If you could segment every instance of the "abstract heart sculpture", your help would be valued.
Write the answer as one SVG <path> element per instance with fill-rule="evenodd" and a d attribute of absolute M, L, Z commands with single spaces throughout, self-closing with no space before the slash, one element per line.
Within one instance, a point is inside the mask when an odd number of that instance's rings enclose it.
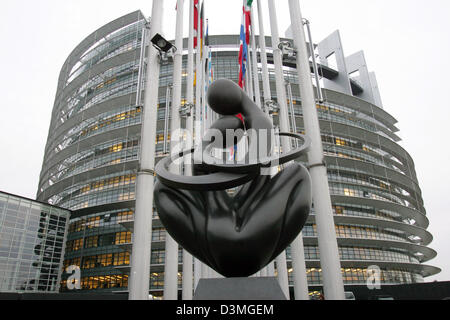
<path fill-rule="evenodd" d="M 154 191 L 155 203 L 160 219 L 171 236 L 186 250 L 201 261 L 225 277 L 245 277 L 253 275 L 271 262 L 291 244 L 301 232 L 308 217 L 312 202 L 311 179 L 306 167 L 294 162 L 288 165 L 274 177 L 261 174 L 261 168 L 271 168 L 276 164 L 284 164 L 297 158 L 308 150 L 310 140 L 300 135 L 283 133 L 279 135 L 293 137 L 304 141 L 303 146 L 278 157 L 257 157 L 245 163 L 221 164 L 209 157 L 211 144 L 217 141 L 207 132 L 200 148 L 204 157 L 202 162 L 193 164 L 193 176 L 184 176 L 171 173 L 169 167 L 174 159 L 169 157 L 160 161 L 156 168 L 157 180 Z M 271 121 L 234 82 L 227 80 L 218 80 L 213 83 L 208 91 L 208 101 L 211 108 L 216 112 L 224 116 L 213 124 L 210 128 L 225 135 L 227 130 L 256 130 L 257 137 L 265 137 L 266 150 L 271 150 L 272 138 Z M 232 143 L 221 140 L 222 147 L 227 148 L 239 142 L 239 138 Z M 240 187 L 234 196 L 229 195 L 226 189 Z M 179 153 L 178 158 L 185 156 L 196 150 L 192 149 Z M 258 143 L 254 138 L 249 140 L 249 150 L 253 150 L 250 145 Z M 241 114 L 243 122 L 236 120 L 235 114 Z"/>

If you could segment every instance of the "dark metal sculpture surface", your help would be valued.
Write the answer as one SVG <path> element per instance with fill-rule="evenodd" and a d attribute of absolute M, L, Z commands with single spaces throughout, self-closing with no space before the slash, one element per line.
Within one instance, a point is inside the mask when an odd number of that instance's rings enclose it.
<path fill-rule="evenodd" d="M 202 162 L 194 164 L 192 176 L 177 175 L 169 172 L 169 167 L 174 160 L 168 157 L 160 161 L 156 167 L 157 179 L 155 190 L 155 204 L 160 218 L 170 235 L 186 250 L 222 275 L 228 277 L 245 277 L 256 273 L 270 263 L 292 243 L 302 230 L 310 211 L 312 201 L 311 188 L 311 179 L 306 168 L 298 163 L 288 164 L 283 170 L 273 177 L 261 174 L 261 169 L 288 163 L 307 151 L 310 141 L 301 135 L 284 133 L 280 134 L 305 141 L 303 146 L 285 154 L 280 157 L 262 157 L 253 162 L 229 164 L 215 163 L 213 158 L 208 158 L 210 148 L 215 142 L 211 135 L 207 132 L 200 148 L 204 157 Z M 272 143 L 271 130 L 271 121 L 236 84 L 228 80 L 216 80 L 208 91 L 208 102 L 211 108 L 223 117 L 214 123 L 211 128 L 220 131 L 225 137 L 227 130 L 252 129 L 265 136 L 269 151 Z M 235 187 L 241 187 L 234 196 L 230 196 L 226 190 Z M 240 140 L 238 138 L 231 143 L 223 142 L 223 148 L 231 147 Z M 194 152 L 194 149 L 181 152 L 177 157 L 182 157 Z M 243 122 L 235 116 L 242 113 Z M 249 145 L 257 142 L 250 139 Z"/>

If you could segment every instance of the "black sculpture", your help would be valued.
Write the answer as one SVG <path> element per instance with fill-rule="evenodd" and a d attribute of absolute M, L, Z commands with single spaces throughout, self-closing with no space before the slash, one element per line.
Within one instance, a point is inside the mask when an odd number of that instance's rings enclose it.
<path fill-rule="evenodd" d="M 272 157 L 256 157 L 256 161 L 237 164 L 217 164 L 207 151 L 217 142 L 208 131 L 200 147 L 204 158 L 202 162 L 194 164 L 192 176 L 175 175 L 169 172 L 168 168 L 174 159 L 168 157 L 160 161 L 156 167 L 157 180 L 154 193 L 156 206 L 160 219 L 171 236 L 186 250 L 225 277 L 246 277 L 256 273 L 267 265 L 286 249 L 289 244 L 299 235 L 308 217 L 312 201 L 310 175 L 305 167 L 297 163 L 288 164 L 280 173 L 272 177 L 261 174 L 261 169 L 284 164 L 296 159 L 309 149 L 309 141 L 305 136 L 289 133 L 279 134 L 303 140 L 303 146 L 285 154 L 278 158 Z M 211 130 L 217 130 L 226 136 L 228 130 L 254 130 L 266 139 L 269 151 L 272 141 L 271 121 L 234 82 L 227 80 L 218 80 L 213 83 L 208 91 L 208 103 L 215 112 L 224 116 L 212 125 Z M 239 142 L 239 137 L 231 142 L 225 140 L 222 147 L 229 147 Z M 225 190 L 241 186 L 233 198 Z M 177 157 L 183 157 L 196 151 L 192 149 L 180 153 Z M 234 115 L 241 114 L 243 121 Z M 249 145 L 258 142 L 250 140 Z"/>

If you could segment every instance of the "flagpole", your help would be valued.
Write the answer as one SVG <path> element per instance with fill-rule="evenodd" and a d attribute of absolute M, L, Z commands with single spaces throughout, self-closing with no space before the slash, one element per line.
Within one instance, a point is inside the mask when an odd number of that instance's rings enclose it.
<path fill-rule="evenodd" d="M 188 50 L 187 83 L 187 89 L 186 96 L 187 104 L 189 107 L 193 105 L 194 101 L 194 90 L 193 86 L 194 80 L 193 75 L 194 77 L 194 0 L 189 0 L 189 29 Z M 183 273 L 182 282 L 183 280 L 182 300 L 188 301 L 193 299 L 193 256 L 183 249 Z M 190 113 L 186 121 L 186 129 L 188 132 L 186 139 L 186 145 L 185 149 L 191 149 L 193 145 L 193 110 L 188 110 Z M 185 174 L 188 175 L 192 175 L 192 169 L 188 156 L 186 159 Z"/>
<path fill-rule="evenodd" d="M 287 99 L 284 84 L 284 80 L 282 60 L 282 54 L 278 46 L 280 42 L 279 37 L 278 26 L 275 6 L 273 0 L 268 1 L 269 8 L 270 22 L 272 37 L 273 58 L 274 60 L 277 97 L 277 101 L 279 105 L 279 114 L 280 132 L 289 132 L 289 128 L 287 108 Z M 286 252 L 283 252 L 276 260 L 277 264 L 278 280 L 288 300 L 290 296 L 289 291 L 288 274 L 287 269 Z M 283 153 L 286 154 L 291 150 L 289 139 L 285 137 L 281 139 Z"/>
<path fill-rule="evenodd" d="M 208 120 L 206 96 L 206 72 L 205 72 L 207 65 L 206 66 L 207 60 L 208 50 L 205 44 L 205 37 L 202 46 L 203 44 L 203 51 L 202 49 L 203 54 L 202 59 L 202 104 L 203 126 L 203 133 L 207 131 L 209 126 L 208 125 Z M 203 31 L 205 30 L 201 30 L 204 35 Z"/>
<path fill-rule="evenodd" d="M 207 48 L 208 56 L 206 70 L 207 68 L 207 86 L 208 90 L 211 84 L 211 68 L 212 60 L 211 62 L 212 57 L 211 52 L 211 48 L 209 45 L 205 48 Z M 205 102 L 207 106 L 207 127 L 208 129 L 211 127 L 212 123 L 212 110 L 209 106 L 207 102 L 206 95 L 205 96 Z"/>
<path fill-rule="evenodd" d="M 201 24 L 199 24 L 199 27 L 201 35 L 201 39 L 203 39 L 201 42 L 201 88 L 201 111 L 202 125 L 203 123 L 202 130 L 202 137 L 207 130 L 206 121 L 206 103 L 205 80 L 205 65 L 206 61 L 205 40 L 205 13 L 204 8 L 205 0 L 203 0 L 200 13 Z M 202 278 L 210 279 L 210 271 L 209 273 L 210 268 L 206 264 L 202 263 Z"/>
<path fill-rule="evenodd" d="M 320 82 L 318 67 L 316 60 L 314 49 L 314 45 L 311 32 L 310 24 L 309 20 L 305 20 L 305 24 L 307 28 L 309 45 L 312 61 L 313 65 L 314 75 L 316 83 L 317 91 L 317 96 L 320 103 L 324 102 L 323 101 L 323 97 Z"/>
<path fill-rule="evenodd" d="M 261 56 L 262 72 L 263 88 L 264 104 L 272 100 L 269 77 L 267 57 L 266 48 L 263 13 L 260 0 L 257 0 L 257 6 L 259 29 L 259 44 L 261 51 Z M 274 262 L 271 262 L 266 268 L 266 272 L 267 276 L 274 276 Z M 276 168 L 271 168 L 271 174 L 272 176 L 276 174 Z M 272 125 L 273 128 L 273 121 L 271 117 Z M 268 113 L 268 111 L 266 108 L 265 112 Z"/>
<path fill-rule="evenodd" d="M 195 145 L 196 147 L 201 144 L 203 134 L 202 127 L 203 129 L 202 120 L 202 94 L 203 90 L 202 61 L 201 53 L 202 55 L 201 39 L 203 38 L 202 31 L 201 5 L 200 0 L 198 1 L 197 16 L 197 45 L 196 68 L 196 108 L 195 131 Z M 195 282 L 195 288 L 196 288 L 200 279 L 205 277 L 206 265 L 195 258 L 194 272 Z"/>
<path fill-rule="evenodd" d="M 194 260 L 194 293 L 197 288 L 199 282 L 201 278 L 201 264 L 202 264 L 196 257 Z"/>
<path fill-rule="evenodd" d="M 251 60 L 250 47 L 248 43 L 247 45 L 248 50 L 247 55 L 247 61 L 246 63 L 247 67 L 247 71 L 246 73 L 248 81 L 247 83 L 248 87 L 248 94 L 251 100 L 254 101 L 253 81 L 252 69 L 252 62 Z"/>
<path fill-rule="evenodd" d="M 319 123 L 316 106 L 309 65 L 309 61 L 299 2 L 298 0 L 289 0 L 289 4 L 292 28 L 294 37 L 294 44 L 297 49 L 297 68 L 301 92 L 305 127 L 306 134 L 310 137 L 312 142 L 310 151 L 308 154 L 308 159 L 313 188 L 313 195 L 319 247 L 324 291 L 326 300 L 344 300 L 345 296 L 338 248 L 332 206 L 329 189 L 326 164 L 325 163 Z"/>
<path fill-rule="evenodd" d="M 269 75 L 268 70 L 268 66 L 266 48 L 264 25 L 263 13 L 261 6 L 261 0 L 257 0 L 258 15 L 259 29 L 259 44 L 261 51 L 262 76 L 263 82 L 263 88 L 264 102 L 268 102 L 272 99 L 270 85 Z"/>
<path fill-rule="evenodd" d="M 196 112 L 195 123 L 195 146 L 200 145 L 202 137 L 201 128 L 201 83 L 200 79 L 201 75 L 201 50 L 200 46 L 201 40 L 201 33 L 200 29 L 201 27 L 200 6 L 200 0 L 198 0 L 197 9 L 197 39 L 196 62 L 196 78 L 195 82 L 196 90 L 196 107 L 195 114 Z"/>
<path fill-rule="evenodd" d="M 183 24 L 184 0 L 177 0 L 177 8 L 176 31 L 175 43 L 176 51 L 174 55 L 173 72 L 173 94 L 171 116 L 171 133 L 170 154 L 172 155 L 180 151 L 179 146 L 181 138 L 179 131 L 181 127 L 180 110 L 181 102 L 182 80 L 183 37 Z M 165 258 L 164 289 L 164 300 L 178 300 L 178 244 L 170 235 L 166 230 Z M 180 165 L 174 165 L 170 167 L 170 172 L 176 174 L 180 174 Z"/>
<path fill-rule="evenodd" d="M 252 101 L 254 99 L 251 96 L 251 83 L 249 79 L 249 76 L 250 72 L 249 68 L 248 59 L 245 63 L 244 61 L 246 70 L 245 77 L 245 86 L 247 95 L 249 96 Z M 247 52 L 248 54 L 248 51 Z"/>
<path fill-rule="evenodd" d="M 249 95 L 251 100 L 254 101 L 254 95 L 253 78 L 253 71 L 251 55 L 249 53 L 248 57 L 247 66 L 248 64 L 248 69 L 249 87 Z"/>
<path fill-rule="evenodd" d="M 206 113 L 205 92 L 205 68 L 206 64 L 205 57 L 206 56 L 205 47 L 203 43 L 202 44 L 202 51 L 201 68 L 202 72 L 201 81 L 201 102 L 202 110 L 201 108 L 202 124 L 202 131 L 203 135 L 206 132 L 207 128 L 206 119 L 207 121 Z"/>
<path fill-rule="evenodd" d="M 195 62 L 196 66 L 195 77 L 195 87 L 196 91 L 195 98 L 195 116 L 194 127 L 195 135 L 194 144 L 196 148 L 199 145 L 201 140 L 200 123 L 200 108 L 199 104 L 200 94 L 198 81 L 200 58 L 200 49 L 199 51 L 200 43 L 200 34 L 199 30 L 200 26 L 200 0 L 194 0 L 194 8 L 196 2 L 197 19 L 195 22 L 195 12 L 194 15 L 194 23 L 197 22 L 197 32 L 195 36 L 197 41 Z M 194 258 L 194 293 L 201 277 L 201 262 L 196 258 Z"/>
<path fill-rule="evenodd" d="M 208 77 L 208 87 L 209 87 L 213 80 L 212 77 L 212 55 L 211 48 L 209 44 L 209 23 L 207 24 L 208 44 L 207 42 L 208 48 L 208 65 L 207 69 Z M 210 128 L 212 126 L 213 122 L 213 111 L 209 106 L 208 109 L 208 128 Z"/>
<path fill-rule="evenodd" d="M 145 60 L 145 50 L 147 42 L 147 23 L 143 26 L 142 33 L 141 44 L 140 57 L 138 75 L 138 80 L 136 98 L 136 106 L 141 106 L 142 100 L 142 91 L 143 79 Z"/>
<path fill-rule="evenodd" d="M 255 32 L 256 28 L 255 27 L 254 18 L 253 7 L 251 7 L 251 33 L 252 51 L 253 65 L 254 93 L 255 101 L 259 108 L 261 108 L 261 96 L 260 92 L 259 75 L 258 69 L 257 52 Z"/>
<path fill-rule="evenodd" d="M 133 242 L 131 260 L 131 268 L 129 286 L 129 300 L 149 300 L 149 286 L 151 251 L 152 215 L 153 202 L 156 130 L 157 126 L 157 112 L 160 69 L 159 54 L 157 50 L 150 45 L 149 48 L 147 67 L 147 76 L 141 133 L 141 141 L 140 160 L 136 184 L 136 200 L 135 209 Z M 163 0 L 154 0 L 152 7 L 152 15 L 150 31 L 150 40 L 156 34 L 161 32 L 162 26 L 163 4 Z"/>

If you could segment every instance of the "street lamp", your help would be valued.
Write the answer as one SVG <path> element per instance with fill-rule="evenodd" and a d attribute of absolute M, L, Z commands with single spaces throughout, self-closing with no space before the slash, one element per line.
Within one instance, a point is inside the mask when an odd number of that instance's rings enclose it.
<path fill-rule="evenodd" d="M 186 104 L 182 106 L 181 106 L 179 111 L 180 115 L 180 117 L 186 119 L 192 115 L 192 110 L 196 107 L 192 104 Z"/>
<path fill-rule="evenodd" d="M 283 56 L 283 58 L 289 58 L 293 59 L 297 57 L 296 56 L 297 52 L 289 41 L 283 41 L 279 43 L 278 47 L 281 51 Z"/>
<path fill-rule="evenodd" d="M 169 57 L 173 59 L 174 55 L 177 50 L 177 48 L 158 33 L 150 40 L 155 48 L 159 51 L 161 64 L 167 64 L 169 60 Z"/>
<path fill-rule="evenodd" d="M 279 104 L 272 100 L 266 100 L 264 104 L 264 111 L 268 113 L 271 116 L 279 112 L 280 109 Z"/>

